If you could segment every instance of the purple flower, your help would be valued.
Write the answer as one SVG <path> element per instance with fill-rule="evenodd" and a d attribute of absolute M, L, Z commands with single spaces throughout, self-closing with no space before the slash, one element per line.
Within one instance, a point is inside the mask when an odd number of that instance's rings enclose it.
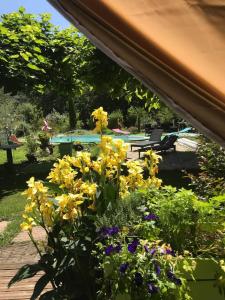
<path fill-rule="evenodd" d="M 114 249 L 113 245 L 111 245 L 107 246 L 107 248 L 105 249 L 105 253 L 107 256 L 111 255 L 111 254 L 114 250 Z"/>
<path fill-rule="evenodd" d="M 156 263 L 154 263 L 155 272 L 157 275 L 158 277 L 160 275 L 161 271 L 161 270 L 160 266 Z"/>
<path fill-rule="evenodd" d="M 154 221 L 158 219 L 158 218 L 155 214 L 151 213 L 150 213 L 149 214 L 144 216 L 144 220 L 150 221 Z"/>
<path fill-rule="evenodd" d="M 147 245 L 148 244 L 144 245 L 144 248 L 146 252 L 152 255 L 154 255 L 156 251 L 156 249 L 154 248 L 150 249 Z"/>
<path fill-rule="evenodd" d="M 119 230 L 120 229 L 116 226 L 112 227 L 105 227 L 101 228 L 100 233 L 105 236 L 112 236 L 118 234 Z"/>
<path fill-rule="evenodd" d="M 139 243 L 138 239 L 135 239 L 131 242 L 133 243 L 128 244 L 128 251 L 133 254 L 134 254 L 136 250 L 138 245 L 139 245 Z"/>
<path fill-rule="evenodd" d="M 119 243 L 114 247 L 114 251 L 117 253 L 119 253 L 122 249 L 121 245 Z"/>
<path fill-rule="evenodd" d="M 122 264 L 121 264 L 119 269 L 122 274 L 123 272 L 123 275 L 126 271 L 129 265 L 129 263 L 124 263 Z"/>
<path fill-rule="evenodd" d="M 134 280 L 136 285 L 138 286 L 142 285 L 143 281 L 143 279 L 142 275 L 138 272 L 136 272 L 135 275 Z"/>
<path fill-rule="evenodd" d="M 151 294 L 157 293 L 159 289 L 158 290 L 158 286 L 157 288 L 153 283 L 149 282 L 147 285 L 148 289 L 148 292 Z"/>
<path fill-rule="evenodd" d="M 145 252 L 150 253 L 150 250 L 148 246 L 146 245 L 144 245 Z"/>
<path fill-rule="evenodd" d="M 170 270 L 167 272 L 167 275 L 168 279 L 169 279 L 175 283 L 177 285 L 181 285 L 182 283 L 181 279 L 177 278 L 174 273 Z"/>
<path fill-rule="evenodd" d="M 175 257 L 176 255 L 174 250 L 167 248 L 165 252 L 165 254 L 171 255 Z"/>
<path fill-rule="evenodd" d="M 149 253 L 152 255 L 154 255 L 156 251 L 156 248 L 152 248 Z"/>

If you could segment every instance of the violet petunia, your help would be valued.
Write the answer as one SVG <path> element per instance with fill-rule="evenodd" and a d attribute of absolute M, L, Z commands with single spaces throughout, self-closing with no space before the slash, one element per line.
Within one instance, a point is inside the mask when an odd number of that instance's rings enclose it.
<path fill-rule="evenodd" d="M 128 245 L 128 251 L 133 254 L 134 254 L 136 250 L 138 245 L 139 245 L 139 242 L 137 238 L 136 238 L 129 244 Z"/>
<path fill-rule="evenodd" d="M 110 246 L 107 246 L 105 250 L 105 254 L 108 256 L 112 254 L 114 250 L 114 249 L 113 245 L 108 245 Z"/>
<path fill-rule="evenodd" d="M 138 286 L 142 285 L 143 281 L 143 277 L 142 277 L 141 273 L 137 272 L 135 274 L 134 280 L 136 285 Z"/>
<path fill-rule="evenodd" d="M 159 290 L 159 288 L 152 283 L 151 282 L 147 284 L 148 290 L 148 291 L 150 294 L 154 294 L 158 292 Z"/>
<path fill-rule="evenodd" d="M 150 213 L 149 214 L 144 216 L 144 220 L 151 221 L 155 221 L 159 218 L 155 215 L 156 214 Z"/>
<path fill-rule="evenodd" d="M 124 263 L 122 264 L 121 264 L 119 269 L 122 274 L 123 272 L 123 275 L 126 271 L 129 265 L 129 263 Z"/>

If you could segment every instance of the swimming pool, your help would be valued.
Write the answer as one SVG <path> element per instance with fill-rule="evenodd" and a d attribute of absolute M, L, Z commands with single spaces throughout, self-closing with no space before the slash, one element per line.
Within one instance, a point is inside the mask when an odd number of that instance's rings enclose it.
<path fill-rule="evenodd" d="M 64 143 L 71 142 L 90 143 L 99 143 L 100 141 L 100 135 L 94 134 L 92 135 L 82 135 L 64 136 L 56 136 L 51 138 L 50 141 L 52 143 Z M 107 135 L 110 136 L 114 139 L 121 139 L 128 143 L 133 141 L 137 141 L 149 139 L 150 138 L 145 136 L 131 135 Z"/>

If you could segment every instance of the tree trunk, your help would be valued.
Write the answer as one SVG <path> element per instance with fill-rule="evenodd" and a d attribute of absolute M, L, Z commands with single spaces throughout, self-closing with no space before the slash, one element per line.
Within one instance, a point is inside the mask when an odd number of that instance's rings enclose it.
<path fill-rule="evenodd" d="M 68 101 L 69 117 L 70 129 L 75 129 L 76 127 L 76 115 L 74 102 L 72 97 L 69 97 Z"/>
<path fill-rule="evenodd" d="M 139 115 L 137 118 L 137 122 L 138 132 L 142 131 L 141 130 L 141 118 Z"/>

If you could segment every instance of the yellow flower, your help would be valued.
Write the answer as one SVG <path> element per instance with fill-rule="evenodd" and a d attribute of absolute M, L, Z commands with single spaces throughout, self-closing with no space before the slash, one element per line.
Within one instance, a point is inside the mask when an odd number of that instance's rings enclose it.
<path fill-rule="evenodd" d="M 22 222 L 20 225 L 21 230 L 26 231 L 28 230 L 29 231 L 33 230 L 32 229 L 32 225 L 31 224 L 26 222 Z"/>
<path fill-rule="evenodd" d="M 99 108 L 95 110 L 92 112 L 93 120 L 97 122 L 96 123 L 95 131 L 100 133 L 102 134 L 103 129 L 107 128 L 108 124 L 108 116 L 107 112 L 104 111 L 102 107 L 99 107 Z"/>

